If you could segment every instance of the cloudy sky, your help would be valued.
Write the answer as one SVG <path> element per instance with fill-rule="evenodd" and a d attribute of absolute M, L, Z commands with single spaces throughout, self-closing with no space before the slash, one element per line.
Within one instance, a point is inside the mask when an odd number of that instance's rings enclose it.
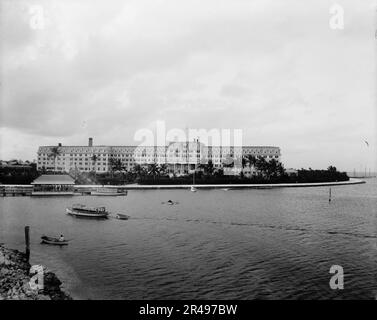
<path fill-rule="evenodd" d="M 120 145 L 135 144 L 134 133 L 141 128 L 154 128 L 156 121 L 165 121 L 167 128 L 218 128 L 243 129 L 243 144 L 281 146 L 284 166 L 322 168 L 332 164 L 343 170 L 363 170 L 367 167 L 375 171 L 376 137 L 376 18 L 376 0 L 307 1 L 297 0 L 155 0 L 115 1 L 111 0 L 37 1 L 0 0 L 0 139 L 0 158 L 35 159 L 38 145 L 83 145 L 91 135 L 96 144 Z M 344 9 L 344 29 L 336 30 L 329 27 L 330 8 L 335 2 Z"/>

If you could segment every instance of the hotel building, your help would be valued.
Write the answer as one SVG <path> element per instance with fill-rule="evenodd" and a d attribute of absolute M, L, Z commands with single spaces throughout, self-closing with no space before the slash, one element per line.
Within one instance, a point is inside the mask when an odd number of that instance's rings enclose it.
<path fill-rule="evenodd" d="M 131 170 L 136 164 L 145 165 L 156 163 L 160 165 L 165 164 L 169 173 L 182 174 L 192 173 L 199 164 L 207 163 L 211 160 L 215 169 L 222 168 L 224 169 L 225 174 L 239 174 L 241 169 L 230 168 L 229 164 L 234 162 L 236 167 L 241 168 L 241 159 L 250 155 L 257 157 L 259 156 L 263 157 L 267 160 L 275 159 L 279 161 L 281 156 L 279 147 L 267 146 L 249 146 L 237 147 L 207 146 L 197 140 L 190 142 L 173 142 L 165 146 L 93 146 L 93 138 L 89 138 L 89 142 L 87 146 L 64 146 L 60 144 L 57 146 L 40 146 L 38 152 L 37 169 L 50 171 L 54 170 L 60 172 L 68 172 L 75 170 L 82 172 L 96 171 L 98 173 L 105 173 L 111 171 L 111 159 L 120 160 L 127 171 Z M 250 169 L 246 166 L 243 171 L 247 174 Z M 54 149 L 57 151 L 54 157 Z"/>

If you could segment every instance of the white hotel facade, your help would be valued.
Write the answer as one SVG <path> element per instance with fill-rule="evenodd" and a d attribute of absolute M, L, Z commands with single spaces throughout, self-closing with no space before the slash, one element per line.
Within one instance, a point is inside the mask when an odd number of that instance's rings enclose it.
<path fill-rule="evenodd" d="M 198 165 L 212 161 L 214 168 L 223 168 L 231 174 L 239 174 L 240 170 L 225 168 L 228 163 L 234 161 L 239 164 L 238 168 L 241 167 L 241 159 L 250 155 L 257 157 L 259 156 L 263 157 L 267 160 L 275 159 L 280 161 L 281 154 L 279 147 L 269 146 L 250 146 L 236 147 L 206 146 L 198 141 L 186 142 L 175 142 L 171 143 L 166 146 L 93 146 L 93 138 L 89 138 L 89 142 L 87 146 L 64 146 L 60 144 L 57 146 L 40 146 L 38 150 L 38 155 L 37 166 L 38 170 L 55 170 L 59 172 L 69 172 L 73 170 L 77 170 L 81 172 L 87 172 L 94 171 L 98 173 L 105 173 L 111 171 L 111 159 L 120 160 L 125 168 L 129 171 L 137 164 L 146 165 L 155 163 L 160 165 L 165 164 L 169 173 L 182 174 L 192 173 Z M 58 154 L 55 160 L 52 154 L 53 147 L 58 149 Z M 249 169 L 246 167 L 242 170 L 247 174 Z"/>

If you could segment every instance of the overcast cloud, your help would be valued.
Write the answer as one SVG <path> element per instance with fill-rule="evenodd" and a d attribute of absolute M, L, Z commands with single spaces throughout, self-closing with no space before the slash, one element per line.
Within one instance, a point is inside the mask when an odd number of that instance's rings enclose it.
<path fill-rule="evenodd" d="M 141 128 L 153 128 L 156 120 L 164 120 L 169 128 L 239 128 L 244 130 L 243 143 L 250 145 L 275 145 L 281 147 L 285 167 L 303 167 L 322 168 L 332 164 L 343 170 L 363 170 L 367 167 L 375 171 L 376 137 L 376 78 L 375 1 L 336 1 L 200 0 L 170 0 L 100 1 L 86 0 L 64 1 L 0 1 L 1 86 L 0 133 L 0 158 L 35 159 L 38 145 L 54 145 L 58 143 L 77 145 L 86 144 L 89 136 L 94 137 L 95 144 L 122 145 L 135 144 L 134 133 Z M 329 26 L 329 7 L 335 3 L 342 5 L 345 11 L 345 25 L 343 30 L 332 30 Z M 43 8 L 44 26 L 40 28 L 32 28 L 36 8 Z"/>

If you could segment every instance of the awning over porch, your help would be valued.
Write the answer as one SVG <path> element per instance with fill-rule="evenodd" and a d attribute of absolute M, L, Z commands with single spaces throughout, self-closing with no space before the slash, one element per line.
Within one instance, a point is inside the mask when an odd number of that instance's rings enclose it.
<path fill-rule="evenodd" d="M 42 175 L 35 180 L 30 184 L 35 185 L 74 185 L 75 183 L 74 179 L 71 176 L 67 175 Z"/>

